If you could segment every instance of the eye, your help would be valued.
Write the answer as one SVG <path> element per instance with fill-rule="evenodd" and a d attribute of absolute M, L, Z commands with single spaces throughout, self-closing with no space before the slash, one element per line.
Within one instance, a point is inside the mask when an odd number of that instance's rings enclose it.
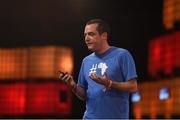
<path fill-rule="evenodd" d="M 91 32 L 87 34 L 90 36 L 94 36 L 96 34 L 92 32 Z"/>

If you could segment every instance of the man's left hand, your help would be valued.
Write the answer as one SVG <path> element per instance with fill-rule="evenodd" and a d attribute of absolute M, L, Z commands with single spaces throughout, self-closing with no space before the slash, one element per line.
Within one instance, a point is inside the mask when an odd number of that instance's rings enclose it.
<path fill-rule="evenodd" d="M 103 76 L 103 77 L 98 76 L 96 73 L 92 73 L 89 77 L 96 82 L 103 85 L 108 86 L 109 82 L 109 79 L 106 72 L 105 73 Z"/>

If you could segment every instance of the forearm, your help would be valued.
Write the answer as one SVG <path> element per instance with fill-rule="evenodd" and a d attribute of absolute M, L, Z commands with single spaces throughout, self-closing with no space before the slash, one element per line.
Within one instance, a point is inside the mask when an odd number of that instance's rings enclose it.
<path fill-rule="evenodd" d="M 86 99 L 86 90 L 85 92 L 84 88 L 81 87 L 76 84 L 75 84 L 72 89 L 73 92 L 79 99 L 84 100 Z"/>
<path fill-rule="evenodd" d="M 112 81 L 111 87 L 109 88 L 115 89 L 119 91 L 133 92 L 137 91 L 137 84 L 136 80 L 132 79 L 134 80 L 130 80 L 126 82 L 118 82 Z"/>

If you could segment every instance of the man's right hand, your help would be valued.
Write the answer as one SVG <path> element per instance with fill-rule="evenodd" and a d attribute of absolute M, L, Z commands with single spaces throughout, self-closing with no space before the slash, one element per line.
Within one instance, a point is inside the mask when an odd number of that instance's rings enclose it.
<path fill-rule="evenodd" d="M 86 90 L 85 92 L 84 88 L 81 87 L 76 84 L 74 80 L 72 75 L 68 74 L 69 73 L 58 72 L 58 76 L 60 80 L 68 84 L 72 89 L 72 90 L 79 99 L 84 100 L 86 99 Z"/>
<path fill-rule="evenodd" d="M 75 80 L 74 82 L 73 76 L 67 73 L 59 72 L 58 74 L 58 78 L 62 81 L 66 83 L 70 86 L 72 87 L 77 84 L 75 82 Z"/>

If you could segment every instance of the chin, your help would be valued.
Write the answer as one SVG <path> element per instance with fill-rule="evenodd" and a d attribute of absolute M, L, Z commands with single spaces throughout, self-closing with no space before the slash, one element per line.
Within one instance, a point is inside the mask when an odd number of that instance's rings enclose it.
<path fill-rule="evenodd" d="M 88 51 L 89 50 L 94 52 L 96 50 L 94 48 L 90 47 L 88 47 Z"/>

